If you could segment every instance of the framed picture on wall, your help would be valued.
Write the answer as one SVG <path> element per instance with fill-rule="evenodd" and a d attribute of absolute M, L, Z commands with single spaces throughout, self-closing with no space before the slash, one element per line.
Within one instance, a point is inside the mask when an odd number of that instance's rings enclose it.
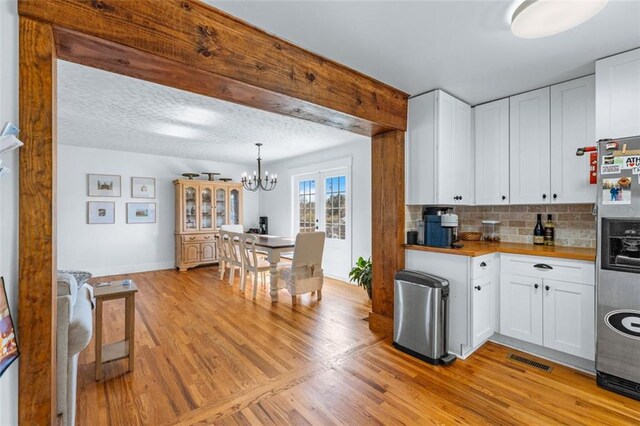
<path fill-rule="evenodd" d="M 88 224 L 115 224 L 115 202 L 88 202 Z"/>
<path fill-rule="evenodd" d="M 0 378 L 7 369 L 19 356 L 19 351 L 13 321 L 10 310 L 3 277 L 0 277 Z"/>
<path fill-rule="evenodd" d="M 137 177 L 131 177 L 131 194 L 132 198 L 142 198 L 153 199 L 156 197 L 155 182 L 155 178 Z"/>
<path fill-rule="evenodd" d="M 111 175 L 89 174 L 88 177 L 88 195 L 92 197 L 121 197 L 121 177 L 118 175 Z"/>
<path fill-rule="evenodd" d="M 127 224 L 147 224 L 156 222 L 156 203 L 127 203 Z"/>

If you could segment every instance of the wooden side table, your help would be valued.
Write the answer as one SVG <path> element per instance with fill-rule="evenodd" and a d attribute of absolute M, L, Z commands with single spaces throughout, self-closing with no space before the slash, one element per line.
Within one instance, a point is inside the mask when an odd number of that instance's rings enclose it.
<path fill-rule="evenodd" d="M 103 364 L 113 361 L 128 358 L 128 371 L 131 372 L 134 368 L 134 341 L 135 319 L 135 293 L 139 291 L 136 285 L 131 279 L 131 284 L 127 285 L 123 285 L 123 281 L 117 281 L 109 282 L 108 285 L 99 284 L 94 287 L 94 296 L 96 300 L 95 354 L 96 358 L 95 367 L 95 377 L 96 381 L 102 380 L 103 374 Z M 104 345 L 102 344 L 103 326 L 103 302 L 117 299 L 125 299 L 125 333 L 124 340 Z"/>

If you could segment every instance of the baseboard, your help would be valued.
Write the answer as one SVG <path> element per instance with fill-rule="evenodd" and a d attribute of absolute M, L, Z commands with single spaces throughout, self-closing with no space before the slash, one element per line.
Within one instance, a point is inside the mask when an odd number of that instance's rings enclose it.
<path fill-rule="evenodd" d="M 576 369 L 589 374 L 595 374 L 595 362 L 587 359 L 581 358 L 576 356 L 523 341 L 499 334 L 495 333 L 489 340 L 498 344 L 529 353 L 538 357 L 549 360 L 562 365 Z"/>
<path fill-rule="evenodd" d="M 369 312 L 369 329 L 375 332 L 382 334 L 386 336 L 393 336 L 393 318 L 372 312 Z"/>
<path fill-rule="evenodd" d="M 81 270 L 85 270 L 91 273 L 94 277 L 98 277 L 127 274 L 145 272 L 160 270 L 171 269 L 175 268 L 175 262 L 171 261 L 172 262 L 161 262 L 141 264 L 131 265 L 126 265 L 103 267 L 84 267 L 76 265 L 67 269 Z"/>

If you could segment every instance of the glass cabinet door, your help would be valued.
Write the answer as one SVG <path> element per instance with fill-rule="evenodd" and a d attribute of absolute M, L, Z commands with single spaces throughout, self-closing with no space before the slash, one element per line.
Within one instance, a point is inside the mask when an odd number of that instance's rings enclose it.
<path fill-rule="evenodd" d="M 184 187 L 184 207 L 185 211 L 184 220 L 184 230 L 197 230 L 197 191 L 195 187 L 191 186 L 186 186 L 188 187 Z"/>
<path fill-rule="evenodd" d="M 216 227 L 219 228 L 223 225 L 227 224 L 227 209 L 227 192 L 225 188 L 217 188 L 216 191 L 215 201 L 216 217 Z"/>
<path fill-rule="evenodd" d="M 200 229 L 204 230 L 207 229 L 213 229 L 213 198 L 212 189 L 205 187 L 201 189 L 200 210 Z"/>
<path fill-rule="evenodd" d="M 229 198 L 230 210 L 229 208 L 230 218 L 230 224 L 240 224 L 240 193 L 238 189 L 231 189 Z"/>

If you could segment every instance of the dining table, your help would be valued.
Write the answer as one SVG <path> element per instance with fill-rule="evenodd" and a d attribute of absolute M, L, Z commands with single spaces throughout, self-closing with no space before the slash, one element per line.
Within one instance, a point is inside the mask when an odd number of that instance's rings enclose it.
<path fill-rule="evenodd" d="M 276 303 L 278 300 L 278 274 L 277 267 L 283 253 L 291 252 L 295 247 L 295 240 L 289 238 L 264 235 L 258 235 L 255 243 L 256 249 L 266 253 L 268 261 L 270 265 L 270 294 L 272 303 Z"/>

